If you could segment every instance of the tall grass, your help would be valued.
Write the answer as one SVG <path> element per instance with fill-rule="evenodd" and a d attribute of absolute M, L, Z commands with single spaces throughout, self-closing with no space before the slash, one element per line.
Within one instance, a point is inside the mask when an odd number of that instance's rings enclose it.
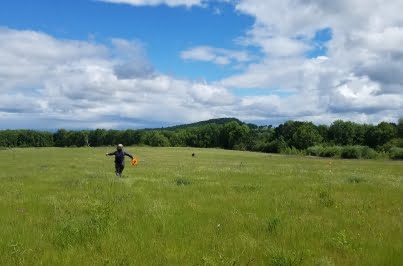
<path fill-rule="evenodd" d="M 337 160 L 208 149 L 130 147 L 126 149 L 138 157 L 140 163 L 136 168 L 127 163 L 123 178 L 115 178 L 113 159 L 104 156 L 109 148 L 73 148 L 9 149 L 0 151 L 0 265 L 307 265 L 399 265 L 403 263 L 403 226 L 401 219 L 403 196 L 402 161 Z"/>
<path fill-rule="evenodd" d="M 373 149 L 365 146 L 314 146 L 308 148 L 306 152 L 308 155 L 322 157 L 332 158 L 355 159 L 376 159 L 381 157 L 382 155 L 378 153 Z"/>
<path fill-rule="evenodd" d="M 399 160 L 403 160 L 403 148 L 399 148 L 395 147 L 396 148 L 392 148 L 389 153 L 390 153 L 390 158 L 392 159 Z"/>

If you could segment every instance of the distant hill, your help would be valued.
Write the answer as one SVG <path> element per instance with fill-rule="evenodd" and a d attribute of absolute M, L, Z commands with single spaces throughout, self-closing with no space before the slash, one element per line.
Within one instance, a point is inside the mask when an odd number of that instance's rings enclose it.
<path fill-rule="evenodd" d="M 174 130 L 188 128 L 201 126 L 211 124 L 226 124 L 226 123 L 234 121 L 240 124 L 245 124 L 245 123 L 235 118 L 216 118 L 218 119 L 213 119 L 202 121 L 197 122 L 193 123 L 180 125 L 170 127 L 162 128 L 165 130 Z"/>

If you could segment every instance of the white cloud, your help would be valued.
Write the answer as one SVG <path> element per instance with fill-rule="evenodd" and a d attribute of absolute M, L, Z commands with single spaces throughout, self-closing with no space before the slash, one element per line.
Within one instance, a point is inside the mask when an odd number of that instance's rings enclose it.
<path fill-rule="evenodd" d="M 238 51 L 219 48 L 212 47 L 208 46 L 197 46 L 184 51 L 182 51 L 180 55 L 182 59 L 187 60 L 210 62 L 220 65 L 227 65 L 234 62 L 246 62 L 251 60 L 251 59 L 248 53 L 244 51 Z"/>
<path fill-rule="evenodd" d="M 394 121 L 403 114 L 403 45 L 403 19 L 399 11 L 403 9 L 403 2 L 396 0 L 384 2 L 380 1 L 344 0 L 340 1 L 288 0 L 283 1 L 267 0 L 240 0 L 236 5 L 236 10 L 255 17 L 255 23 L 245 36 L 241 36 L 239 43 L 248 46 L 258 46 L 265 56 L 259 62 L 250 64 L 244 72 L 225 78 L 217 83 L 224 87 L 237 88 L 260 88 L 264 90 L 286 90 L 294 95 L 277 99 L 269 98 L 260 98 L 256 105 L 261 101 L 274 108 L 271 112 L 294 119 L 305 119 L 310 117 L 316 121 L 323 121 L 331 118 L 354 119 L 366 122 L 376 122 L 380 120 Z M 329 27 L 332 31 L 332 38 L 325 46 L 327 55 L 316 58 L 306 58 L 306 52 L 315 48 L 315 43 L 312 39 L 316 32 Z M 299 105 L 312 107 L 308 116 L 305 111 L 298 109 L 294 112 L 281 111 L 292 107 L 288 103 L 293 101 L 298 98 Z M 250 101 L 258 101 L 253 97 Z"/>
<path fill-rule="evenodd" d="M 288 119 L 311 120 L 318 123 L 328 123 L 338 119 L 354 120 L 358 122 L 375 123 L 382 121 L 396 121 L 403 113 L 403 18 L 400 13 L 403 8 L 403 1 L 393 0 L 385 2 L 353 0 L 330 1 L 318 0 L 240 0 L 235 3 L 237 11 L 253 16 L 256 22 L 241 39 L 240 43 L 247 46 L 240 51 L 204 46 L 198 46 L 182 52 L 181 57 L 186 60 L 200 60 L 222 65 L 243 63 L 247 66 L 239 73 L 212 83 L 203 83 L 181 79 L 158 73 L 148 61 L 144 47 L 139 41 L 113 39 L 110 46 L 87 42 L 57 39 L 44 33 L 4 29 L 0 29 L 0 124 L 12 127 L 93 127 L 101 126 L 122 127 L 144 127 L 152 125 L 174 124 L 224 116 L 234 116 L 247 121 L 268 124 L 281 123 Z M 306 58 L 305 54 L 316 45 L 311 40 L 317 31 L 325 28 L 332 28 L 332 39 L 326 44 L 327 54 L 316 58 Z M 203 1 L 137 1 L 137 4 L 199 5 Z M 237 96 L 230 92 L 232 88 L 247 89 L 261 88 L 263 96 Z M 248 46 L 258 47 L 263 55 L 257 63 L 247 52 Z"/>
<path fill-rule="evenodd" d="M 86 42 L 66 40 L 57 40 L 45 34 L 31 31 L 17 31 L 4 28 L 0 28 L 0 51 L 1 55 L 0 74 L 0 82 L 2 85 L 0 91 L 11 87 L 24 86 L 29 86 L 35 83 L 55 65 L 64 64 L 74 61 L 78 61 L 82 58 L 90 59 L 94 59 L 100 56 L 105 56 L 107 48 Z"/>
<path fill-rule="evenodd" d="M 355 112 L 370 113 L 376 113 L 385 109 L 400 111 L 403 107 L 403 94 L 378 94 L 382 91 L 378 83 L 370 81 L 367 77 L 363 77 L 359 78 L 355 77 L 351 77 L 348 81 L 336 87 L 331 93 L 330 98 L 329 107 L 334 111 L 339 113 L 355 111 Z"/>
<path fill-rule="evenodd" d="M 127 4 L 137 6 L 143 6 L 148 5 L 153 6 L 165 4 L 165 5 L 173 7 L 178 6 L 184 6 L 188 7 L 195 6 L 200 6 L 203 4 L 203 0 L 97 0 L 99 1 L 112 3 L 121 4 Z"/>
<path fill-rule="evenodd" d="M 261 45 L 263 49 L 264 52 L 269 55 L 276 56 L 287 56 L 300 55 L 308 51 L 310 48 L 309 46 L 299 41 L 288 38 L 280 37 L 273 37 L 275 38 L 270 38 L 262 40 L 257 41 L 257 43 Z"/>
<path fill-rule="evenodd" d="M 11 125 L 25 127 L 32 124 L 23 118 L 37 119 L 38 123 L 35 127 L 47 128 L 64 127 L 95 127 L 99 125 L 118 125 L 122 127 L 143 125 L 147 126 L 163 122 L 164 124 L 196 121 L 221 115 L 220 110 L 221 106 L 234 104 L 235 98 L 223 87 L 183 80 L 161 74 L 149 69 L 149 63 L 145 61 L 143 47 L 136 42 L 121 40 L 112 40 L 112 48 L 90 43 L 56 39 L 44 33 L 6 29 L 0 29 L 0 79 L 2 80 L 0 104 L 0 121 L 3 128 Z M 116 71 L 116 66 L 134 64 L 139 66 L 133 73 L 129 73 L 132 69 L 128 69 L 127 75 L 123 77 Z M 147 74 L 137 72 L 145 69 Z M 146 125 L 140 121 L 148 121 Z"/>

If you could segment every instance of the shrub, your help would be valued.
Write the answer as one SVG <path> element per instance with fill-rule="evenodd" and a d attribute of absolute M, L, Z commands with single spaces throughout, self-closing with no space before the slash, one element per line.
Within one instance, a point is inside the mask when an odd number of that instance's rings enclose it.
<path fill-rule="evenodd" d="M 270 142 L 270 143 L 265 146 L 265 150 L 263 151 L 270 153 L 280 153 L 288 147 L 287 143 L 286 143 L 282 137 L 280 137 L 280 138 Z"/>
<path fill-rule="evenodd" d="M 393 139 L 383 145 L 379 147 L 379 150 L 387 152 L 390 152 L 391 149 L 395 147 L 398 147 L 403 148 L 403 139 L 399 139 L 395 138 L 396 139 Z"/>
<path fill-rule="evenodd" d="M 346 146 L 342 148 L 341 154 L 341 158 L 348 159 L 360 159 L 361 157 L 361 150 L 359 146 Z"/>
<path fill-rule="evenodd" d="M 283 154 L 292 155 L 305 155 L 305 151 L 303 150 L 299 150 L 294 147 L 287 147 L 281 150 L 282 155 Z"/>
<path fill-rule="evenodd" d="M 379 154 L 373 149 L 366 146 L 346 146 L 342 148 L 341 154 L 341 158 L 350 159 L 358 159 L 362 158 L 367 159 L 374 159 L 379 157 Z"/>
<path fill-rule="evenodd" d="M 252 146 L 251 150 L 253 151 L 260 152 L 269 152 L 267 150 L 268 143 L 262 142 L 264 141 L 260 141 L 256 143 Z"/>
<path fill-rule="evenodd" d="M 370 159 L 375 159 L 379 157 L 379 154 L 373 149 L 366 146 L 362 146 L 364 147 L 361 147 L 361 158 Z"/>
<path fill-rule="evenodd" d="M 329 146 L 325 147 L 321 146 L 314 146 L 307 149 L 306 152 L 308 155 L 324 157 L 332 157 L 350 159 L 358 159 L 362 158 L 367 159 L 375 159 L 380 157 L 380 154 L 373 149 L 366 146 Z"/>
<path fill-rule="evenodd" d="M 395 147 L 390 150 L 389 155 L 391 159 L 399 160 L 403 159 L 403 148 L 399 148 Z"/>
<path fill-rule="evenodd" d="M 338 146 L 330 146 L 328 147 L 324 147 L 320 155 L 322 157 L 341 157 L 342 147 Z"/>
<path fill-rule="evenodd" d="M 233 146 L 233 150 L 246 151 L 246 145 L 242 143 L 238 144 L 236 144 Z"/>
<path fill-rule="evenodd" d="M 330 146 L 326 147 L 320 146 L 315 146 L 308 148 L 307 151 L 306 151 L 308 155 L 323 157 L 340 157 L 342 149 L 342 147 L 338 146 Z"/>
<path fill-rule="evenodd" d="M 323 148 L 322 146 L 311 146 L 313 147 L 309 147 L 306 151 L 307 155 L 316 156 L 320 156 L 322 152 Z"/>

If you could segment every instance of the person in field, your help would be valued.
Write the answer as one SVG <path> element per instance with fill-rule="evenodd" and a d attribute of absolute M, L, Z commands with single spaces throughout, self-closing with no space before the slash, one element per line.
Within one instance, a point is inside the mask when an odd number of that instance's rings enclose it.
<path fill-rule="evenodd" d="M 125 156 L 127 156 L 131 158 L 133 161 L 133 156 L 123 150 L 123 145 L 121 144 L 119 144 L 116 151 L 110 153 L 106 153 L 106 156 L 115 156 L 115 164 L 116 176 L 117 176 L 121 177 L 125 166 Z"/>

